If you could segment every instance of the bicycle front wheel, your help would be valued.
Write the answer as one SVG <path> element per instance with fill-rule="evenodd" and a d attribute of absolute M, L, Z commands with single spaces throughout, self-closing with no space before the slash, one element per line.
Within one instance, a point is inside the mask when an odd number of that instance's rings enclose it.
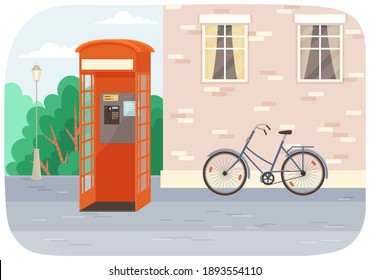
<path fill-rule="evenodd" d="M 246 180 L 247 174 L 246 166 L 242 159 L 239 159 L 238 155 L 231 152 L 220 152 L 211 156 L 206 162 L 203 168 L 203 178 L 205 183 L 210 190 L 215 193 L 221 195 L 230 195 L 235 193 L 240 190 L 243 186 Z M 230 169 L 231 165 L 233 167 Z"/>
<path fill-rule="evenodd" d="M 324 165 L 318 157 L 312 153 L 305 151 L 298 151 L 289 156 L 284 162 L 282 166 L 282 171 L 281 173 L 282 181 L 286 188 L 293 193 L 299 195 L 307 195 L 311 194 L 315 192 L 320 188 L 323 183 L 325 176 L 325 172 Z"/>

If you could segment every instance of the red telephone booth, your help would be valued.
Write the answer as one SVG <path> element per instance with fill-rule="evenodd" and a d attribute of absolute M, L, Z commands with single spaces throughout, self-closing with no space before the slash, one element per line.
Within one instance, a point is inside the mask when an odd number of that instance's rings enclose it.
<path fill-rule="evenodd" d="M 80 80 L 80 174 L 79 178 L 80 192 L 80 211 L 137 211 L 150 202 L 150 66 L 151 52 L 154 52 L 153 48 L 142 42 L 131 40 L 97 40 L 82 44 L 75 51 L 79 52 Z"/>

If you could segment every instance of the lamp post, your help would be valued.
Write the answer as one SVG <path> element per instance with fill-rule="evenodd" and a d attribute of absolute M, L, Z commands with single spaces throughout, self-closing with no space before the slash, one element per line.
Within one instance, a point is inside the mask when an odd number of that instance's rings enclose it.
<path fill-rule="evenodd" d="M 35 120 L 36 132 L 36 143 L 35 148 L 33 152 L 34 159 L 33 160 L 33 166 L 32 175 L 31 179 L 35 180 L 39 180 L 42 179 L 41 175 L 40 160 L 40 156 L 38 146 L 38 83 L 40 79 L 41 73 L 41 68 L 36 64 L 32 69 L 32 75 L 36 85 L 36 116 Z"/>

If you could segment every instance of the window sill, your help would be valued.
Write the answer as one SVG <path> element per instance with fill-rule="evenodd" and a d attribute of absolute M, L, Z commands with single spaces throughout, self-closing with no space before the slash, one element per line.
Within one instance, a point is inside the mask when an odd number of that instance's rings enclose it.
<path fill-rule="evenodd" d="M 240 83 L 248 83 L 248 80 L 204 80 L 203 78 L 202 83 L 203 84 L 208 84 L 206 83 L 213 84 L 218 84 L 216 83 L 223 84 Z"/>
<path fill-rule="evenodd" d="M 322 84 L 327 83 L 332 84 L 339 83 L 337 84 L 342 83 L 343 83 L 343 79 L 333 80 L 304 80 L 298 79 L 297 82 L 300 83 L 313 83 Z"/>

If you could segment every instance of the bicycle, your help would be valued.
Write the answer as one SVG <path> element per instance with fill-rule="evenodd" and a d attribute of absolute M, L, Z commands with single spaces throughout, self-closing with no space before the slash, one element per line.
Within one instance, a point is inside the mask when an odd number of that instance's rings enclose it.
<path fill-rule="evenodd" d="M 271 162 L 262 157 L 248 147 L 257 129 L 262 131 L 267 135 L 265 128 L 272 130 L 267 124 L 258 124 L 252 131 L 240 153 L 231 149 L 220 149 L 213 152 L 208 155 L 208 159 L 205 163 L 203 169 L 203 179 L 208 188 L 213 192 L 220 195 L 230 195 L 239 191 L 245 184 L 247 177 L 250 178 L 250 170 L 248 162 L 250 162 L 261 172 L 260 179 L 261 183 L 268 185 L 276 184 L 282 182 L 287 189 L 291 192 L 298 195 L 308 195 L 317 191 L 322 185 L 325 178 L 328 178 L 328 169 L 323 157 L 313 150 L 314 146 L 293 146 L 286 150 L 283 145 L 287 136 L 292 134 L 292 130 L 283 130 L 278 133 L 284 135 L 273 161 Z M 247 151 L 271 166 L 270 170 L 264 171 L 248 156 Z M 281 151 L 285 152 L 286 159 L 284 161 L 280 170 L 273 170 L 277 161 Z M 281 177 L 281 181 L 275 183 L 275 173 L 280 173 Z"/>

